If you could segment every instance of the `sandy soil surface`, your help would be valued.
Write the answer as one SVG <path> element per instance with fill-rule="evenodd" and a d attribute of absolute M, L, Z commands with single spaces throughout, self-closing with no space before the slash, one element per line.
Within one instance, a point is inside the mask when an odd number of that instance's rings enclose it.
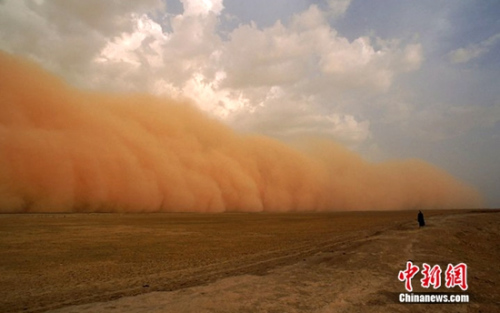
<path fill-rule="evenodd" d="M 322 214 L 219 214 L 211 215 L 189 214 L 100 214 L 0 215 L 0 312 L 322 312 L 419 312 L 431 306 L 433 312 L 492 312 L 500 310 L 500 299 L 498 294 L 500 247 L 500 213 L 460 212 L 426 212 L 428 226 L 419 230 L 415 223 L 416 212 L 353 212 Z M 421 263 L 438 264 L 444 269 L 448 263 L 465 262 L 468 266 L 470 304 L 399 304 L 398 293 L 406 291 L 396 276 L 408 259 L 421 267 Z M 460 292 L 460 288 L 450 289 L 441 286 L 439 292 Z M 416 291 L 428 291 L 421 288 L 417 278 L 412 281 Z"/>

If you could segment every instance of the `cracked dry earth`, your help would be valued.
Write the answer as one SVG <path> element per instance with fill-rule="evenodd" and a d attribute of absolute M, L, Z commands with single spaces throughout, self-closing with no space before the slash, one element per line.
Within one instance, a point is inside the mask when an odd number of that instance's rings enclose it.
<path fill-rule="evenodd" d="M 434 312 L 494 312 L 500 310 L 500 299 L 498 295 L 500 232 L 500 215 L 499 211 L 477 212 L 436 212 L 427 214 L 427 226 L 421 229 L 416 226 L 416 213 L 364 213 L 369 216 L 368 220 L 363 220 L 363 213 L 347 213 L 343 215 L 301 215 L 296 219 L 292 217 L 273 219 L 273 223 L 279 223 L 280 227 L 272 231 L 268 220 L 250 223 L 247 230 L 252 229 L 252 237 L 263 244 L 260 249 L 252 250 L 243 258 L 226 257 L 179 276 L 158 272 L 147 279 L 154 291 L 137 295 L 131 294 L 108 293 L 107 297 L 72 305 L 71 301 L 61 302 L 53 310 L 46 305 L 50 312 L 68 313 L 73 312 L 420 312 L 430 309 Z M 457 264 L 464 261 L 468 266 L 468 290 L 463 292 L 457 287 L 453 289 L 439 288 L 438 292 L 468 293 L 471 301 L 467 304 L 399 304 L 399 293 L 404 292 L 404 285 L 397 278 L 398 271 L 403 270 L 408 259 L 421 268 L 422 263 L 439 264 L 443 270 L 448 263 Z M 170 289 L 155 287 L 164 279 L 179 280 L 179 284 Z M 350 224 L 344 229 L 334 233 L 327 231 L 328 227 L 339 223 Z M 428 292 L 419 285 L 420 274 L 413 279 L 413 285 L 416 292 Z M 274 245 L 266 246 L 266 240 L 283 242 L 279 250 Z M 246 223 L 239 223 L 239 232 L 245 232 Z M 365 226 L 357 228 L 350 225 L 356 221 Z M 239 246 L 245 246 L 246 239 L 240 239 Z M 295 238 L 293 242 L 284 241 L 289 236 Z"/>

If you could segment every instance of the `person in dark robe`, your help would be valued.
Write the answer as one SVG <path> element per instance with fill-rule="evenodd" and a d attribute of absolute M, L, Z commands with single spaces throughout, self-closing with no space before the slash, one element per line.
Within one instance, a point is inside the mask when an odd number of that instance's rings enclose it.
<path fill-rule="evenodd" d="M 417 219 L 418 223 L 419 223 L 419 227 L 421 227 L 425 226 L 425 222 L 423 213 L 420 211 L 419 211 Z"/>

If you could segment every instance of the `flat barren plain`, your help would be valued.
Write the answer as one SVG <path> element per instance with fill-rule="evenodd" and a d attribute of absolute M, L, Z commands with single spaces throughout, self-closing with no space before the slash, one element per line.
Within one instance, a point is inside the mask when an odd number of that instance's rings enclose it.
<path fill-rule="evenodd" d="M 416 220 L 417 211 L 377 212 L 295 213 L 278 214 L 256 213 L 193 214 L 189 213 L 127 214 L 0 214 L 0 312 L 301 312 L 421 312 L 428 304 L 399 304 L 399 293 L 405 292 L 404 285 L 397 278 L 398 272 L 404 269 L 408 260 L 421 267 L 422 263 L 437 264 L 444 270 L 447 264 L 465 262 L 468 266 L 468 290 L 439 288 L 438 292 L 466 293 L 471 296 L 468 304 L 431 304 L 432 312 L 492 312 L 500 310 L 499 286 L 500 234 L 500 212 L 496 210 L 477 211 L 424 211 L 428 226 L 419 229 Z M 412 280 L 416 292 L 433 292 L 420 287 L 420 274 Z"/>

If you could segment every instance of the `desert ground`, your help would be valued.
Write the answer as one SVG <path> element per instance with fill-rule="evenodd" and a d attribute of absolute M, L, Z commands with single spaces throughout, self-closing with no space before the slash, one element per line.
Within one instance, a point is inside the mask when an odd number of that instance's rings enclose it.
<path fill-rule="evenodd" d="M 416 220 L 417 211 L 386 212 L 289 213 L 283 214 L 257 213 L 193 214 L 189 213 L 139 214 L 0 214 L 0 312 L 299 312 L 420 312 L 430 307 L 433 312 L 496 312 L 500 310 L 499 284 L 500 280 L 500 210 L 450 211 L 425 211 L 427 226 L 419 229 Z M 421 267 L 422 263 L 437 264 L 444 270 L 447 264 L 465 262 L 468 267 L 468 290 L 439 288 L 438 291 L 470 294 L 470 304 L 399 304 L 399 293 L 405 292 L 404 284 L 397 279 L 398 272 L 404 269 L 408 260 Z M 429 292 L 420 287 L 418 274 L 412 281 L 416 292 Z"/>

